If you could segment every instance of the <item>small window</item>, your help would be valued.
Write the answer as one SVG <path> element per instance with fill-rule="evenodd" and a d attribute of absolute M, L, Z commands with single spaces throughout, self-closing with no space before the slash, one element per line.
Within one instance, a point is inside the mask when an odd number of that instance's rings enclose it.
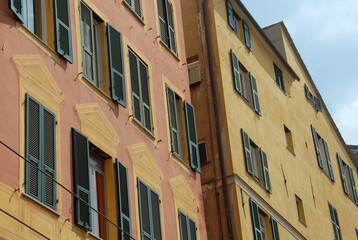
<path fill-rule="evenodd" d="M 181 211 L 179 209 L 179 220 L 180 232 L 181 240 L 195 240 L 197 239 L 196 230 L 196 224 L 194 220 L 192 219 L 187 215 Z"/>
<path fill-rule="evenodd" d="M 173 7 L 172 3 L 168 0 L 157 0 L 158 12 L 159 17 L 160 33 L 161 40 L 175 55 L 177 54 L 177 50 L 175 37 L 174 20 L 173 11 Z"/>
<path fill-rule="evenodd" d="M 298 215 L 298 219 L 303 223 L 305 224 L 306 223 L 305 218 L 303 206 L 302 200 L 296 195 L 295 194 L 296 206 Z"/>
<path fill-rule="evenodd" d="M 294 148 L 293 143 L 292 134 L 290 130 L 284 125 L 285 136 L 286 140 L 286 146 L 293 152 L 294 152 Z"/>
<path fill-rule="evenodd" d="M 337 210 L 329 203 L 328 202 L 329 208 L 329 210 L 331 218 L 334 234 L 334 239 L 337 240 L 342 240 L 341 231 L 338 218 Z"/>
<path fill-rule="evenodd" d="M 142 15 L 142 11 L 141 0 L 125 0 L 125 1 L 132 10 L 137 14 L 139 18 L 143 19 Z"/>
<path fill-rule="evenodd" d="M 196 83 L 200 82 L 201 80 L 200 68 L 199 63 L 197 60 L 196 62 L 195 62 L 188 64 L 189 79 L 189 83 L 190 85 Z"/>
<path fill-rule="evenodd" d="M 208 163 L 207 152 L 206 146 L 206 142 L 204 140 L 203 142 L 199 142 L 199 153 L 201 165 L 204 165 Z"/>
<path fill-rule="evenodd" d="M 274 64 L 275 80 L 279 87 L 285 92 L 284 82 L 282 72 L 280 68 L 274 63 Z"/>
<path fill-rule="evenodd" d="M 267 227 L 267 224 L 266 224 L 269 220 L 267 219 L 269 219 L 267 215 L 260 209 L 259 212 L 259 218 L 261 234 L 261 239 L 263 240 L 267 240 L 269 235 Z"/>
<path fill-rule="evenodd" d="M 337 157 L 339 164 L 341 175 L 341 177 L 345 193 L 357 204 L 358 204 L 358 197 L 357 190 L 354 177 L 353 171 L 351 167 L 344 162 L 338 153 L 337 152 Z"/>
<path fill-rule="evenodd" d="M 249 27 L 243 20 L 242 22 L 244 35 L 245 41 L 246 46 L 252 51 L 252 46 L 250 32 Z"/>

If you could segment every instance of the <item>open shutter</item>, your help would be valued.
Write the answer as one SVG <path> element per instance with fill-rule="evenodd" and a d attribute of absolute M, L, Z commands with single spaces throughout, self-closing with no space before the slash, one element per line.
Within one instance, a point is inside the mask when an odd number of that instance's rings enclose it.
<path fill-rule="evenodd" d="M 259 218 L 259 210 L 257 205 L 255 201 L 253 201 L 250 197 L 249 202 L 250 200 L 250 205 L 252 220 L 254 235 L 254 239 L 257 240 L 262 240 L 261 233 Z"/>
<path fill-rule="evenodd" d="M 234 18 L 234 13 L 231 3 L 227 0 L 226 3 L 227 8 L 227 12 L 228 22 L 231 28 L 234 30 L 236 29 L 236 24 Z"/>
<path fill-rule="evenodd" d="M 200 173 L 201 171 L 200 163 L 199 150 L 197 138 L 196 122 L 195 115 L 194 106 L 189 103 L 189 102 L 185 101 L 184 100 L 187 131 L 188 144 L 189 150 L 189 157 L 191 165 L 191 168 L 195 170 Z"/>
<path fill-rule="evenodd" d="M 253 98 L 254 106 L 256 112 L 260 114 L 261 114 L 261 110 L 260 105 L 258 91 L 256 80 L 252 74 L 250 73 L 251 86 Z"/>
<path fill-rule="evenodd" d="M 157 0 L 158 11 L 160 30 L 160 36 L 162 41 L 168 46 L 169 44 L 169 34 L 167 24 L 166 4 L 166 0 Z"/>
<path fill-rule="evenodd" d="M 120 227 L 126 232 L 131 235 L 131 227 L 130 202 L 129 189 L 128 176 L 128 172 L 127 168 L 116 159 L 117 173 L 117 180 L 118 194 L 119 216 L 118 222 L 120 223 Z M 120 234 L 120 239 L 126 239 L 124 240 L 130 239 L 129 236 L 121 231 Z"/>
<path fill-rule="evenodd" d="M 323 141 L 325 151 L 326 155 L 327 161 L 330 177 L 333 182 L 335 182 L 335 181 L 332 165 L 330 156 L 327 143 L 324 139 L 322 139 Z"/>
<path fill-rule="evenodd" d="M 268 164 L 267 158 L 267 154 L 261 149 L 261 157 L 263 169 L 265 184 L 266 189 L 270 192 L 272 192 L 272 190 L 270 178 Z"/>
<path fill-rule="evenodd" d="M 343 162 L 339 154 L 337 152 L 337 157 L 339 165 L 341 176 L 343 186 L 344 190 L 345 193 L 348 194 L 348 187 L 346 178 L 344 170 Z"/>
<path fill-rule="evenodd" d="M 352 187 L 354 198 L 355 203 L 358 204 L 358 199 L 357 190 L 354 177 L 352 168 L 349 166 L 347 166 L 348 168 L 349 173 Z"/>
<path fill-rule="evenodd" d="M 151 111 L 150 93 L 149 88 L 149 77 L 147 71 L 147 66 L 139 59 L 138 58 L 139 64 L 140 87 L 141 95 L 142 116 L 145 118 L 141 121 L 143 125 L 148 131 L 153 132 L 152 116 Z"/>
<path fill-rule="evenodd" d="M 335 237 L 335 240 L 342 240 L 340 227 L 339 224 L 337 212 L 335 208 L 329 203 L 329 208 L 332 224 Z"/>
<path fill-rule="evenodd" d="M 322 111 L 321 101 L 318 97 L 314 96 L 315 107 L 317 111 L 323 112 Z"/>
<path fill-rule="evenodd" d="M 19 20 L 23 23 L 24 23 L 24 8 L 23 3 L 26 3 L 22 0 L 10 0 L 9 2 L 10 8 Z"/>
<path fill-rule="evenodd" d="M 142 116 L 140 108 L 141 104 L 140 89 L 138 71 L 137 63 L 137 59 L 133 52 L 129 49 L 129 61 L 130 73 L 131 85 L 132 105 L 133 116 L 137 121 L 141 122 Z"/>
<path fill-rule="evenodd" d="M 245 41 L 246 46 L 251 50 L 252 50 L 252 45 L 251 41 L 250 32 L 248 25 L 243 21 L 242 21 L 244 33 Z"/>
<path fill-rule="evenodd" d="M 55 12 L 54 10 L 55 18 L 55 25 L 56 45 L 56 49 L 58 53 L 71 63 L 73 62 L 72 45 L 71 28 L 70 17 L 70 13 L 69 0 L 54 0 L 54 6 Z"/>
<path fill-rule="evenodd" d="M 311 98 L 311 94 L 310 94 L 308 86 L 305 84 L 304 83 L 304 88 L 306 97 L 309 101 Z"/>
<path fill-rule="evenodd" d="M 73 159 L 74 177 L 74 189 L 77 196 L 82 199 L 89 204 L 91 204 L 90 193 L 89 165 L 89 145 L 88 138 L 84 135 L 76 130 L 72 128 Z M 75 220 L 77 224 L 91 230 L 91 214 L 92 210 L 81 201 L 82 200 L 75 199 Z"/>
<path fill-rule="evenodd" d="M 242 129 L 241 129 L 244 152 L 244 155 L 246 164 L 246 168 L 248 172 L 252 175 L 253 175 L 253 164 L 250 145 L 250 140 L 248 134 Z"/>
<path fill-rule="evenodd" d="M 174 91 L 167 86 L 166 88 L 167 100 L 168 111 L 169 123 L 171 139 L 171 148 L 172 152 L 179 155 L 178 157 L 181 157 L 181 147 L 180 132 L 178 115 L 178 111 L 176 101 L 176 95 Z"/>
<path fill-rule="evenodd" d="M 240 92 L 238 93 L 242 94 L 242 87 L 241 78 L 239 70 L 239 62 L 237 57 L 231 48 L 230 52 L 232 64 L 233 77 L 234 81 L 234 86 L 237 92 Z"/>
<path fill-rule="evenodd" d="M 109 56 L 109 60 L 111 83 L 111 91 L 112 99 L 120 104 L 126 108 L 126 92 L 124 74 L 123 59 L 122 42 L 121 33 L 108 23 L 107 29 L 108 37 Z"/>
<path fill-rule="evenodd" d="M 168 24 L 169 42 L 170 48 L 176 55 L 176 47 L 175 32 L 174 28 L 173 13 L 173 8 L 171 3 L 168 0 L 166 1 L 167 5 L 167 14 Z"/>
<path fill-rule="evenodd" d="M 311 124 L 312 133 L 314 141 L 314 145 L 315 145 L 316 152 L 318 163 L 321 169 L 322 168 L 323 170 L 323 165 L 321 153 L 319 145 L 318 138 L 315 128 Z"/>
<path fill-rule="evenodd" d="M 280 240 L 279 232 L 278 228 L 278 224 L 276 220 L 272 217 L 270 219 L 272 231 L 273 240 Z"/>

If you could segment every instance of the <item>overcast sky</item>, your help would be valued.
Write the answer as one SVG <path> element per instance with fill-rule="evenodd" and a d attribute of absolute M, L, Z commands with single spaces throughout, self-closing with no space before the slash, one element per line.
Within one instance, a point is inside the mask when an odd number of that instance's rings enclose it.
<path fill-rule="evenodd" d="M 345 141 L 348 144 L 358 145 L 358 0 L 273 0 L 269 1 L 265 0 L 241 0 L 262 28 L 280 21 L 284 22 L 314 81 Z"/>

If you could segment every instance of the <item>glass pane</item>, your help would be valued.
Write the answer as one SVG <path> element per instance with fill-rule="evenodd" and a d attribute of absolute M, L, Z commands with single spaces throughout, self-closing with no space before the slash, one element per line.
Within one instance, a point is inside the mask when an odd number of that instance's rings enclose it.
<path fill-rule="evenodd" d="M 65 28 L 61 25 L 59 25 L 59 32 L 60 46 L 61 50 L 63 50 L 65 54 L 69 54 L 69 30 Z"/>
<path fill-rule="evenodd" d="M 82 29 L 82 33 L 83 43 L 84 47 L 85 47 L 92 52 L 92 40 L 91 27 L 92 29 L 91 20 L 91 13 L 89 9 L 85 6 L 82 3 L 81 5 L 81 13 Z"/>
<path fill-rule="evenodd" d="M 58 19 L 62 22 L 67 26 L 69 26 L 68 17 L 68 10 L 67 8 L 68 4 L 68 0 L 57 0 L 57 15 Z"/>

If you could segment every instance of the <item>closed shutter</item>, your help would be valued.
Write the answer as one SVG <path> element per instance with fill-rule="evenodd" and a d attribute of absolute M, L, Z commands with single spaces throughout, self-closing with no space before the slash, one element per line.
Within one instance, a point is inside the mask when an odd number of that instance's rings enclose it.
<path fill-rule="evenodd" d="M 259 209 L 255 201 L 253 201 L 250 197 L 249 202 L 250 200 L 250 205 L 252 220 L 254 235 L 254 239 L 257 240 L 262 240 L 261 233 L 259 218 Z"/>
<path fill-rule="evenodd" d="M 231 3 L 227 0 L 226 3 L 227 8 L 227 12 L 228 22 L 231 28 L 234 30 L 236 29 L 236 24 L 234 18 L 234 13 Z"/>
<path fill-rule="evenodd" d="M 322 113 L 322 110 L 321 101 L 318 97 L 314 96 L 315 107 L 317 111 L 321 111 Z"/>
<path fill-rule="evenodd" d="M 273 240 L 280 240 L 278 225 L 277 221 L 272 217 L 270 219 L 272 231 Z"/>
<path fill-rule="evenodd" d="M 308 86 L 305 84 L 304 83 L 305 94 L 307 99 L 310 100 L 311 98 L 311 94 L 310 94 Z"/>
<path fill-rule="evenodd" d="M 321 169 L 322 168 L 323 170 L 323 166 L 322 157 L 319 144 L 318 139 L 318 137 L 315 129 L 312 124 L 311 127 L 311 128 L 314 141 L 318 163 Z"/>
<path fill-rule="evenodd" d="M 357 190 L 354 177 L 352 168 L 349 166 L 347 166 L 348 168 L 349 173 L 352 187 L 354 198 L 355 203 L 358 204 L 358 199 Z"/>
<path fill-rule="evenodd" d="M 152 234 L 151 227 L 151 218 L 150 213 L 148 190 L 149 192 L 147 185 L 142 182 L 142 181 L 138 179 L 138 195 L 139 201 L 140 219 L 141 235 L 141 239 L 151 239 L 151 232 Z"/>
<path fill-rule="evenodd" d="M 335 181 L 332 165 L 330 156 L 327 143 L 323 138 L 322 140 L 323 142 L 326 155 L 327 161 L 330 177 L 333 182 L 335 182 Z"/>
<path fill-rule="evenodd" d="M 255 111 L 260 114 L 261 114 L 261 110 L 260 105 L 258 91 L 256 80 L 252 74 L 250 73 L 251 86 L 253 98 L 254 106 Z"/>
<path fill-rule="evenodd" d="M 195 221 L 181 211 L 179 209 L 179 220 L 180 232 L 181 240 L 195 240 L 197 239 L 196 234 L 196 226 Z"/>
<path fill-rule="evenodd" d="M 201 171 L 200 163 L 199 150 L 197 138 L 196 123 L 194 106 L 189 103 L 185 101 L 184 100 L 187 131 L 188 144 L 189 150 L 189 157 L 191 165 L 191 168 L 200 173 Z"/>
<path fill-rule="evenodd" d="M 343 186 L 344 190 L 345 193 L 348 194 L 348 187 L 346 178 L 344 170 L 343 162 L 339 154 L 337 152 L 337 158 L 339 165 L 341 176 Z"/>
<path fill-rule="evenodd" d="M 160 31 L 161 40 L 168 46 L 169 44 L 169 34 L 167 24 L 166 4 L 166 0 L 157 0 L 158 12 L 159 19 Z"/>
<path fill-rule="evenodd" d="M 337 212 L 335 208 L 329 203 L 329 209 L 332 223 L 335 239 L 336 240 L 342 240 L 340 227 L 339 224 Z"/>
<path fill-rule="evenodd" d="M 196 226 L 195 222 L 191 219 L 189 217 L 189 232 L 190 240 L 197 240 L 196 231 Z"/>
<path fill-rule="evenodd" d="M 245 41 L 246 46 L 250 49 L 252 50 L 252 45 L 251 41 L 250 32 L 248 25 L 243 21 L 242 21 L 244 33 Z"/>
<path fill-rule="evenodd" d="M 58 53 L 71 63 L 73 62 L 72 45 L 71 28 L 70 17 L 70 13 L 69 0 L 54 0 L 55 14 L 55 25 L 56 45 L 56 49 Z"/>
<path fill-rule="evenodd" d="M 73 159 L 74 177 L 74 189 L 77 196 L 82 199 L 89 204 L 91 204 L 90 193 L 89 165 L 89 145 L 88 138 L 84 135 L 76 130 L 72 128 Z M 75 199 L 75 220 L 77 224 L 91 230 L 91 214 L 92 210 L 81 201 L 82 200 Z"/>
<path fill-rule="evenodd" d="M 147 71 L 147 66 L 139 59 L 138 58 L 139 64 L 139 70 L 140 82 L 141 100 L 142 106 L 141 104 L 142 112 L 142 116 L 145 118 L 141 121 L 143 125 L 148 131 L 153 132 L 152 116 L 151 111 L 150 95 L 149 86 L 149 77 Z"/>
<path fill-rule="evenodd" d="M 151 211 L 151 218 L 153 226 L 153 236 L 154 236 L 153 240 L 160 240 L 162 239 L 161 224 L 160 207 L 160 203 L 159 196 L 156 192 L 151 189 L 150 192 Z"/>
<path fill-rule="evenodd" d="M 111 90 L 112 100 L 116 101 L 122 105 L 122 106 L 126 107 L 126 92 L 124 75 L 123 60 L 122 42 L 121 33 L 108 23 L 108 29 L 107 29 L 109 53 L 109 59 L 111 83 Z"/>
<path fill-rule="evenodd" d="M 23 0 L 10 0 L 9 2 L 10 6 L 9 6 L 10 8 L 21 22 L 24 23 L 24 11 Z"/>
<path fill-rule="evenodd" d="M 272 190 L 270 178 L 268 164 L 267 158 L 267 154 L 261 149 L 261 157 L 263 169 L 265 185 L 265 188 L 270 192 L 272 192 Z"/>
<path fill-rule="evenodd" d="M 239 62 L 237 57 L 233 51 L 232 48 L 230 51 L 231 55 L 232 69 L 234 82 L 234 86 L 236 90 L 239 94 L 242 94 L 242 87 L 241 78 L 239 70 Z"/>
<path fill-rule="evenodd" d="M 140 88 L 138 70 L 137 62 L 137 58 L 134 53 L 130 50 L 129 51 L 129 61 L 130 73 L 131 83 L 132 103 L 132 107 L 133 115 L 134 119 L 135 119 L 140 122 L 142 121 L 141 106 L 141 101 Z"/>
<path fill-rule="evenodd" d="M 167 5 L 167 15 L 168 23 L 169 41 L 169 47 L 176 55 L 176 47 L 175 32 L 174 28 L 173 13 L 173 8 L 171 3 L 168 0 L 166 1 Z"/>
<path fill-rule="evenodd" d="M 122 229 L 129 234 L 131 234 L 131 224 L 130 203 L 129 189 L 128 176 L 128 172 L 127 168 L 116 159 L 117 173 L 117 178 L 118 196 L 119 214 L 119 218 L 118 220 Z M 120 239 L 126 240 L 131 238 L 129 236 L 121 231 L 120 234 Z"/>
<path fill-rule="evenodd" d="M 250 145 L 250 140 L 248 134 L 242 129 L 241 129 L 244 152 L 244 155 L 246 164 L 246 168 L 248 172 L 252 175 L 253 175 L 253 164 Z"/>
<path fill-rule="evenodd" d="M 174 91 L 167 86 L 166 89 L 167 99 L 168 111 L 169 123 L 171 139 L 171 148 L 172 152 L 178 155 L 178 157 L 181 157 L 181 148 L 180 131 L 179 124 L 178 111 L 176 101 L 176 95 Z"/>
<path fill-rule="evenodd" d="M 134 1 L 134 5 L 133 8 L 136 14 L 141 18 L 142 18 L 141 2 L 141 0 L 132 0 Z"/>

